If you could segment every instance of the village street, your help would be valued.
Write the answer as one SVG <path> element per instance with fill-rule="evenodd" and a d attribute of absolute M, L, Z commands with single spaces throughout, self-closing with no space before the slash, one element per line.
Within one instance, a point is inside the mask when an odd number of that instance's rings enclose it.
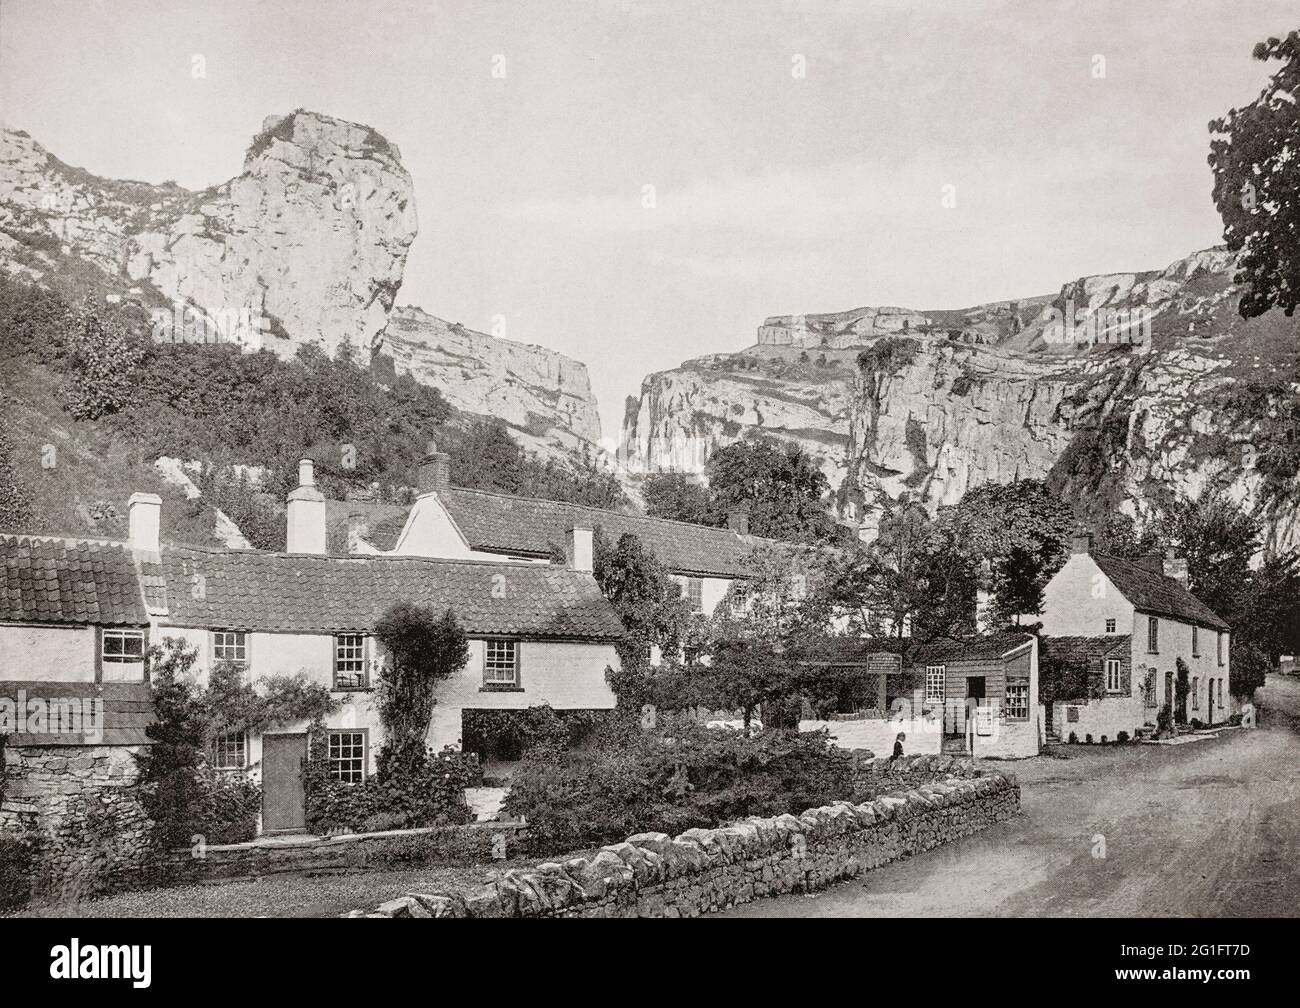
<path fill-rule="evenodd" d="M 796 916 L 854 917 L 950 915 L 981 916 L 1290 916 L 1300 904 L 1300 874 L 1295 871 L 1300 845 L 1300 679 L 1272 676 L 1262 692 L 1261 728 L 1226 731 L 1216 740 L 1176 746 L 1063 747 L 1070 760 L 1044 756 L 1014 764 L 987 764 L 1015 769 L 1022 786 L 1023 815 L 977 835 L 874 871 L 866 880 L 846 883 L 812 896 L 757 901 L 720 915 L 737 917 Z"/>

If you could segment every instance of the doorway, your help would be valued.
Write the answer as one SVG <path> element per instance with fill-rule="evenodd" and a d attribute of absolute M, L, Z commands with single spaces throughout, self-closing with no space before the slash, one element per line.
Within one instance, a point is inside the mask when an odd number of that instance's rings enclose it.
<path fill-rule="evenodd" d="M 307 734 L 276 734 L 263 736 L 263 834 L 303 832 L 305 828 L 305 803 L 302 776 L 303 766 L 307 756 Z"/>

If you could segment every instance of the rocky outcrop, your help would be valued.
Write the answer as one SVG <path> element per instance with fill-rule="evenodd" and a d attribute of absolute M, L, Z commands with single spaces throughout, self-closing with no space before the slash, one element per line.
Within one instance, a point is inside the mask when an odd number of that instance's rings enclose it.
<path fill-rule="evenodd" d="M 599 415 L 585 364 L 540 346 L 517 343 L 441 320 L 415 307 L 403 306 L 393 312 L 382 342 L 382 352 L 392 357 L 396 370 L 409 373 L 419 382 L 437 387 L 450 404 L 466 413 L 498 418 L 510 428 L 517 441 L 545 457 L 555 453 L 595 448 L 601 437 Z"/>
<path fill-rule="evenodd" d="M 680 368 L 645 378 L 640 399 L 629 401 L 624 428 L 624 454 L 650 463 L 671 457 L 674 446 L 694 438 L 698 458 L 757 429 L 801 444 L 820 458 L 846 518 L 861 522 L 863 536 L 870 539 L 884 503 L 906 494 L 933 508 L 956 503 L 972 486 L 1044 477 L 1087 513 L 1119 508 L 1142 521 L 1176 498 L 1196 498 L 1211 488 L 1221 489 L 1263 520 L 1271 548 L 1300 547 L 1300 456 L 1294 432 L 1300 420 L 1300 323 L 1275 312 L 1246 322 L 1236 314 L 1231 259 L 1223 249 L 1209 249 L 1152 272 L 1079 278 L 1055 294 L 955 311 L 921 313 L 927 321 L 843 349 L 769 345 L 688 361 Z M 837 317 L 837 332 L 848 332 L 860 309 Z"/>
<path fill-rule="evenodd" d="M 372 129 L 314 113 L 301 111 L 268 118 L 246 154 L 242 173 L 229 182 L 195 193 L 168 182 L 160 185 L 103 179 L 62 163 L 24 132 L 0 131 L 0 261 L 10 270 L 35 279 L 97 273 L 88 283 L 111 299 L 135 299 L 145 306 L 173 313 L 184 325 L 291 356 L 302 343 L 319 342 L 331 355 L 345 345 L 367 355 L 385 326 L 417 228 L 413 188 L 396 147 Z"/>

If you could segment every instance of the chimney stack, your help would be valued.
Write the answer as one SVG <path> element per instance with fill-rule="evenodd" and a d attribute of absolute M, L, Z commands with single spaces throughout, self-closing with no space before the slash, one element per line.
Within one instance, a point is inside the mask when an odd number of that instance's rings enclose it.
<path fill-rule="evenodd" d="M 1187 559 L 1178 557 L 1175 550 L 1168 549 L 1162 564 L 1162 570 L 1164 575 L 1175 580 L 1186 589 L 1189 583 L 1188 564 Z"/>
<path fill-rule="evenodd" d="M 420 495 L 447 489 L 450 485 L 450 467 L 448 454 L 437 450 L 435 441 L 429 441 L 426 454 L 419 463 L 418 490 Z"/>
<path fill-rule="evenodd" d="M 739 535 L 749 535 L 749 529 L 750 511 L 748 507 L 741 506 L 729 509 L 727 515 L 728 526 L 730 530 Z"/>
<path fill-rule="evenodd" d="M 157 559 L 160 551 L 160 537 L 161 497 L 156 494 L 135 492 L 128 499 L 128 520 L 130 545 L 135 552 Z"/>
<path fill-rule="evenodd" d="M 308 457 L 299 460 L 299 485 L 287 496 L 287 523 L 286 550 L 292 553 L 326 554 L 327 547 L 325 498 L 315 485 L 314 476 L 314 461 Z"/>
<path fill-rule="evenodd" d="M 593 544 L 593 532 L 592 527 L 576 524 L 567 532 L 566 551 L 566 565 L 570 571 L 590 574 L 594 572 Z"/>
<path fill-rule="evenodd" d="M 1081 533 L 1074 536 L 1072 540 L 1071 554 L 1082 554 L 1086 555 L 1090 553 L 1092 548 L 1092 535 L 1089 533 Z"/>

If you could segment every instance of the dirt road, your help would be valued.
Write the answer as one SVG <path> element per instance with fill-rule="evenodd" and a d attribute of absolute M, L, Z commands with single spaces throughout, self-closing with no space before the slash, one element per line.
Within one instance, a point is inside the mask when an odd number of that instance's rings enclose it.
<path fill-rule="evenodd" d="M 963 915 L 986 916 L 1294 916 L 1300 913 L 1300 679 L 1273 676 L 1262 692 L 1261 728 L 1226 731 L 1218 739 L 1177 746 L 1064 747 L 1070 759 L 1042 757 L 1012 765 L 1022 784 L 1023 815 L 973 837 L 872 872 L 866 880 L 846 883 L 812 896 L 764 900 L 728 911 L 724 916 L 816 916 L 845 917 Z"/>

